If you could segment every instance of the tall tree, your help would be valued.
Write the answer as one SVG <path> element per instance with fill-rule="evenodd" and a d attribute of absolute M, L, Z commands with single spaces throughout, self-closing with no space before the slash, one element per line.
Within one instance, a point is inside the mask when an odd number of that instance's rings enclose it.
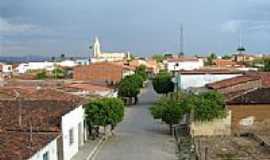
<path fill-rule="evenodd" d="M 122 101 L 120 99 L 116 98 L 102 98 L 104 99 L 99 99 L 92 101 L 91 101 L 87 104 L 85 112 L 86 116 L 86 121 L 88 125 L 90 128 L 91 129 L 94 127 L 99 128 L 99 126 L 101 126 L 105 127 L 110 125 L 112 130 L 113 130 L 116 125 L 120 122 L 121 122 L 124 116 L 124 105 Z"/>
<path fill-rule="evenodd" d="M 120 81 L 118 88 L 118 96 L 123 97 L 125 97 L 129 98 L 129 101 L 130 103 L 133 97 L 135 98 L 135 104 L 137 101 L 137 97 L 140 91 L 140 89 L 142 85 L 143 81 L 141 77 L 140 76 L 135 74 L 135 75 L 125 77 L 125 78 Z"/>
<path fill-rule="evenodd" d="M 56 79 L 60 79 L 65 78 L 67 74 L 65 69 L 59 68 L 61 67 L 56 67 L 52 72 L 54 78 Z"/>
<path fill-rule="evenodd" d="M 270 72 L 270 58 L 264 58 L 264 62 L 263 60 L 264 64 L 263 71 L 268 72 Z"/>
<path fill-rule="evenodd" d="M 217 57 L 215 53 L 211 53 L 207 58 L 207 61 L 205 65 L 213 65 L 214 64 L 214 60 L 218 58 Z"/>
<path fill-rule="evenodd" d="M 160 63 L 165 59 L 164 55 L 160 54 L 156 54 L 151 57 L 154 59 L 159 63 Z"/>
<path fill-rule="evenodd" d="M 144 81 L 147 80 L 147 76 L 146 67 L 145 65 L 139 65 L 141 66 L 137 67 L 135 73 L 139 75 L 143 78 Z"/>
<path fill-rule="evenodd" d="M 184 112 L 183 113 L 183 109 L 181 107 L 181 102 L 177 99 L 175 98 L 162 96 L 150 109 L 152 116 L 156 119 L 160 119 L 164 122 L 169 125 L 170 130 L 170 134 L 172 134 L 173 130 L 173 126 L 174 124 L 178 124 L 182 117 Z"/>
<path fill-rule="evenodd" d="M 172 81 L 172 76 L 167 72 L 161 72 L 157 75 L 156 76 L 152 81 L 153 87 L 155 91 L 159 94 L 167 94 L 174 91 L 174 83 Z"/>

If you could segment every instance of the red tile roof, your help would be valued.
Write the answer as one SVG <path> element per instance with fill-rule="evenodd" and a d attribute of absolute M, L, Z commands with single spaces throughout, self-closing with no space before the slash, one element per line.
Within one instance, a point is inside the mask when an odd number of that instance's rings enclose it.
<path fill-rule="evenodd" d="M 182 74 L 241 74 L 244 73 L 238 70 L 224 69 L 218 69 L 214 68 L 216 69 L 208 68 L 204 68 L 202 69 L 194 70 L 186 71 L 188 70 L 184 70 L 178 71 Z"/>
<path fill-rule="evenodd" d="M 71 102 L 65 101 L 43 100 L 21 100 L 23 101 L 17 100 L 0 100 L 0 129 L 5 130 L 25 130 L 29 129 L 29 125 L 32 124 L 33 130 L 36 131 L 48 132 L 46 131 L 55 132 L 59 132 L 61 129 L 61 117 L 65 114 L 79 106 Z M 19 124 L 19 119 L 21 119 L 21 124 Z"/>
<path fill-rule="evenodd" d="M 33 132 L 32 135 L 32 141 L 30 141 L 30 136 L 31 136 L 30 132 L 1 132 L 0 135 L 0 160 L 23 160 L 28 159 L 31 157 L 38 151 L 57 137 L 59 135 L 56 133 L 39 133 Z"/>
<path fill-rule="evenodd" d="M 93 92 L 104 91 L 108 91 L 112 89 L 112 88 L 105 86 L 95 84 L 87 83 L 70 83 L 72 84 L 67 84 L 66 83 L 65 88 L 77 89 L 85 91 Z"/>
<path fill-rule="evenodd" d="M 234 98 L 227 102 L 227 104 L 248 104 L 246 105 L 253 104 L 270 104 L 270 88 L 257 88 L 259 89 L 251 90 Z"/>
<path fill-rule="evenodd" d="M 261 78 L 263 87 L 270 87 L 270 72 L 250 72 L 246 74 L 252 76 L 257 76 Z"/>
<path fill-rule="evenodd" d="M 1 87 L 0 90 L 0 99 L 2 99 L 6 97 L 13 98 L 13 99 L 17 97 L 15 96 L 20 96 L 18 97 L 26 99 L 31 100 L 53 100 L 60 101 L 79 102 L 85 100 L 77 96 L 73 95 L 57 90 L 53 89 L 49 89 L 36 87 L 27 87 L 19 86 L 17 87 Z"/>
<path fill-rule="evenodd" d="M 173 58 L 168 58 L 167 61 L 170 62 L 179 62 L 194 61 L 198 61 L 199 59 L 195 57 L 171 57 Z"/>
<path fill-rule="evenodd" d="M 260 80 L 260 78 L 255 76 L 240 76 L 236 77 L 220 81 L 208 84 L 205 86 L 211 89 L 219 89 L 228 87 L 243 83 L 248 83 L 246 82 Z"/>
<path fill-rule="evenodd" d="M 85 102 L 82 98 L 52 89 L 39 89 L 28 87 L 5 87 L 0 89 L 0 160 L 22 160 L 30 158 L 34 154 L 58 136 L 61 131 L 61 120 L 62 116 L 76 108 Z M 32 130 L 32 143 L 30 143 L 29 136 L 30 138 L 30 130 Z M 20 94 L 16 99 L 16 93 Z M 31 144 L 30 149 L 27 144 Z"/>
<path fill-rule="evenodd" d="M 218 60 L 214 60 L 215 65 L 220 68 L 225 68 L 236 67 L 240 67 L 243 65 L 240 65 L 235 62 L 231 60 L 217 59 Z"/>

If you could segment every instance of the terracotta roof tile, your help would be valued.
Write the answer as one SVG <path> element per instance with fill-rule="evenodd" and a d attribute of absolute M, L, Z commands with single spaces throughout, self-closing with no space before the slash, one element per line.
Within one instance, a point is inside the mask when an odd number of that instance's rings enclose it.
<path fill-rule="evenodd" d="M 239 76 L 237 77 L 236 77 L 220 81 L 208 84 L 206 86 L 211 89 L 219 89 L 228 87 L 243 83 L 248 83 L 246 82 L 260 80 L 260 78 L 256 76 Z"/>
<path fill-rule="evenodd" d="M 270 88 L 258 88 L 258 89 L 247 91 L 249 92 L 245 92 L 245 94 L 240 95 L 234 98 L 227 102 L 227 104 L 259 104 L 270 104 Z"/>
<path fill-rule="evenodd" d="M 30 141 L 30 132 L 4 132 L 0 133 L 0 160 L 23 160 L 28 159 L 31 157 L 38 151 L 57 137 L 59 135 L 56 133 L 37 133 L 33 132 L 32 135 L 32 141 Z"/>
<path fill-rule="evenodd" d="M 257 76 L 261 78 L 263 87 L 270 87 L 270 72 L 250 72 L 246 74 L 252 76 Z"/>

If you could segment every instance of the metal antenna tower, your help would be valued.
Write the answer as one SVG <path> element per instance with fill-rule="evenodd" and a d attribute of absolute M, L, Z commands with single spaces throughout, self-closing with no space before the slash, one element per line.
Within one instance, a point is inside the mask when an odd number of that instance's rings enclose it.
<path fill-rule="evenodd" d="M 180 31 L 180 51 L 179 55 L 182 56 L 184 55 L 184 33 L 183 24 L 181 24 Z"/>

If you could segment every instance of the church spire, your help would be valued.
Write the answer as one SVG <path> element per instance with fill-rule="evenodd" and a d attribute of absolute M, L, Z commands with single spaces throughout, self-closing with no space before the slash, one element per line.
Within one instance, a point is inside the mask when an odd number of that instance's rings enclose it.
<path fill-rule="evenodd" d="M 101 48 L 100 43 L 98 37 L 96 37 L 95 40 L 93 48 L 93 56 L 97 58 L 98 57 L 101 55 Z"/>

